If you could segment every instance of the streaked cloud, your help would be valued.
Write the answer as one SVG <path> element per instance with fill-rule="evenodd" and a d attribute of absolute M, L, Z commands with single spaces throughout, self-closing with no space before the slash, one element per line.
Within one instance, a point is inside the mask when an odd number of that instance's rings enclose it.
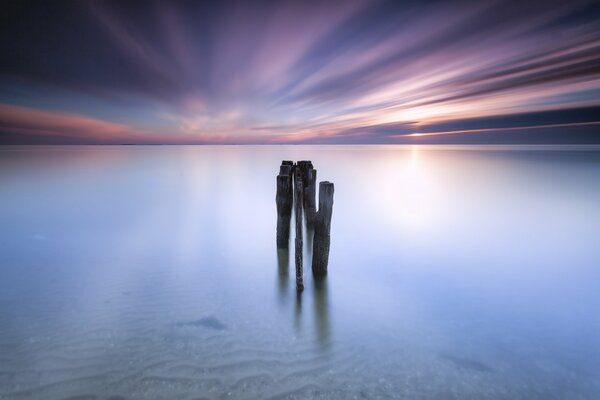
<path fill-rule="evenodd" d="M 587 110 L 600 105 L 600 9 L 594 1 L 500 1 L 400 2 L 356 1 L 170 2 L 54 2 L 50 4 L 16 3 L 5 6 L 8 23 L 1 27 L 0 97 L 3 112 L 0 130 L 13 141 L 19 134 L 49 136 L 64 123 L 68 126 L 57 136 L 118 142 L 131 141 L 167 143 L 399 143 L 434 136 L 479 132 L 480 136 L 503 129 L 528 135 L 518 116 L 535 114 L 548 120 L 535 124 L 552 130 L 551 138 L 576 126 L 581 138 L 596 138 L 597 124 L 571 117 L 560 121 L 552 120 L 564 110 Z M 469 126 L 474 120 L 501 117 L 503 126 Z M 29 125 L 6 112 L 12 106 L 31 114 Z M 436 130 L 440 135 L 432 134 L 441 123 L 453 128 Z M 39 118 L 32 128 L 32 119 Z"/>

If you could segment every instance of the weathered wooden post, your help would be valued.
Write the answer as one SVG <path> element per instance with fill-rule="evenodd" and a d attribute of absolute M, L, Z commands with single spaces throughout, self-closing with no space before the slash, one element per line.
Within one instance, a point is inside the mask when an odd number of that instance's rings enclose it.
<path fill-rule="evenodd" d="M 295 170 L 295 166 L 293 161 L 285 160 L 281 162 L 280 170 L 280 174 L 288 175 L 290 179 L 290 189 L 289 194 L 290 200 L 290 204 L 293 204 L 293 179 L 292 181 L 294 170 Z"/>
<path fill-rule="evenodd" d="M 334 189 L 334 184 L 328 181 L 320 182 L 319 189 L 319 207 L 317 212 L 315 201 L 317 172 L 314 168 L 311 161 L 303 160 L 295 164 L 291 161 L 282 161 L 277 179 L 277 192 L 276 199 L 278 215 L 277 226 L 277 247 L 287 249 L 289 245 L 290 224 L 292 208 L 295 214 L 295 250 L 296 284 L 298 294 L 304 290 L 303 277 L 303 212 L 306 217 L 309 230 L 307 240 L 312 241 L 312 267 L 314 278 L 320 278 L 326 276 L 327 272 L 330 247 L 330 234 Z"/>
<path fill-rule="evenodd" d="M 291 174 L 293 173 L 294 165 L 293 161 L 283 160 L 280 167 L 280 174 L 289 174 L 291 179 Z"/>
<path fill-rule="evenodd" d="M 291 177 L 293 167 L 289 165 L 285 165 L 283 163 L 280 167 L 279 175 L 288 175 Z"/>
<path fill-rule="evenodd" d="M 296 223 L 295 253 L 296 277 L 296 283 L 297 291 L 301 292 L 304 288 L 303 279 L 303 242 L 302 223 L 303 187 L 301 175 L 298 173 L 298 169 L 296 169 L 296 173 L 294 177 L 294 204 Z"/>
<path fill-rule="evenodd" d="M 283 164 L 287 161 L 284 161 L 280 167 L 279 175 L 285 175 L 289 177 L 289 190 L 287 191 L 287 195 L 289 203 L 290 211 L 290 216 L 291 214 L 291 210 L 293 206 L 293 171 L 294 168 L 293 165 Z"/>
<path fill-rule="evenodd" d="M 303 188 L 303 205 L 308 228 L 313 228 L 316 211 L 316 203 L 315 199 L 316 191 L 316 172 L 311 161 L 309 160 L 302 160 L 297 163 L 298 174 L 301 176 Z"/>
<path fill-rule="evenodd" d="M 307 169 L 307 165 L 312 162 L 306 160 L 302 160 L 297 162 L 297 167 L 300 171 L 300 174 L 303 180 L 303 184 L 304 186 L 305 174 L 305 170 Z"/>
<path fill-rule="evenodd" d="M 298 161 L 297 164 L 297 168 L 299 169 L 299 173 L 302 179 L 303 188 L 306 189 L 306 188 L 308 184 L 308 170 L 313 168 L 312 162 L 308 160 L 304 160 L 302 161 Z"/>
<path fill-rule="evenodd" d="M 307 171 L 307 184 L 305 187 L 304 198 L 304 202 L 305 214 L 308 228 L 313 229 L 317 211 L 316 208 L 316 188 L 317 170 L 313 168 L 311 163 L 311 167 Z"/>
<path fill-rule="evenodd" d="M 289 243 L 290 223 L 293 199 L 292 190 L 292 166 L 283 163 L 287 162 L 285 160 L 280 167 L 280 173 L 277 177 L 277 184 L 276 201 L 278 218 L 277 219 L 277 248 L 289 248 Z"/>
<path fill-rule="evenodd" d="M 312 268 L 313 274 L 317 277 L 322 277 L 327 274 L 327 270 L 330 246 L 330 232 L 333 202 L 334 188 L 334 184 L 327 181 L 322 181 L 319 186 L 319 207 L 316 215 L 315 224 L 315 229 L 313 241 L 313 251 Z"/>

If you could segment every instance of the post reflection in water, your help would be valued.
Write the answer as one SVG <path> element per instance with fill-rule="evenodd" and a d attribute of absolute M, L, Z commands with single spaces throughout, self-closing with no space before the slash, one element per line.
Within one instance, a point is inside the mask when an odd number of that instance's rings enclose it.
<path fill-rule="evenodd" d="M 313 249 L 314 229 L 315 228 L 309 228 L 306 224 L 305 244 L 306 242 L 305 250 L 306 256 L 306 260 L 312 260 Z"/>
<path fill-rule="evenodd" d="M 328 286 L 327 277 L 315 277 L 313 282 L 314 298 L 314 308 L 315 328 L 318 341 L 322 349 L 327 349 L 330 345 L 330 340 L 331 330 L 329 318 L 329 307 L 328 303 L 329 299 L 328 294 Z"/>
<path fill-rule="evenodd" d="M 277 249 L 278 265 L 278 282 L 279 298 L 282 303 L 287 296 L 288 291 L 289 271 L 289 249 Z"/>
<path fill-rule="evenodd" d="M 327 276 L 324 277 L 312 276 L 312 294 L 304 292 L 295 291 L 294 312 L 294 328 L 298 336 L 302 333 L 303 317 L 303 296 L 308 296 L 312 297 L 314 318 L 314 333 L 320 349 L 325 350 L 329 348 L 331 343 L 331 328 L 329 312 L 329 300 Z M 289 271 L 290 248 L 285 249 L 277 249 L 278 267 L 277 284 L 278 282 L 278 297 L 280 305 L 289 304 L 288 299 L 290 282 Z M 312 245 L 314 233 L 314 229 L 307 229 L 305 232 L 305 240 L 304 257 L 310 261 L 312 258 Z"/>

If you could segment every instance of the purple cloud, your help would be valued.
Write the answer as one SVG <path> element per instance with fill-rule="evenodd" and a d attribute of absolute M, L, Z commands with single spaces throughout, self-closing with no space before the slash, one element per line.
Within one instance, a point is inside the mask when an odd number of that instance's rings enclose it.
<path fill-rule="evenodd" d="M 591 1 L 408 2 L 359 1 L 204 2 L 53 2 L 49 4 L 16 3 L 3 6 L 8 23 L 0 27 L 1 33 L 0 104 L 24 107 L 51 113 L 75 115 L 119 125 L 157 142 L 331 142 L 392 143 L 404 134 L 447 121 L 454 121 L 458 132 L 466 130 L 459 125 L 478 118 L 521 114 L 600 106 L 600 17 L 597 5 Z M 14 137 L 28 132 L 4 123 L 1 131 Z M 568 126 L 573 120 L 548 124 Z M 506 129 L 520 127 L 517 121 Z"/>

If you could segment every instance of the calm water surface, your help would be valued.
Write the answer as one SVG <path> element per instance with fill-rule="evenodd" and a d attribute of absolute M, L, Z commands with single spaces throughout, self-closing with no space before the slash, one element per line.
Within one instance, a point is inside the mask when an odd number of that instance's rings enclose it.
<path fill-rule="evenodd" d="M 68 399 L 72 400 L 316 398 L 331 399 L 599 399 L 600 391 L 600 147 L 247 146 L 107 147 L 2 147 L 0 155 L 0 399 Z M 312 159 L 320 179 L 336 182 L 328 281 L 316 285 L 306 265 L 304 294 L 296 296 L 292 256 L 275 248 L 275 176 L 282 159 Z M 305 239 L 305 260 L 310 260 L 310 240 Z"/>

